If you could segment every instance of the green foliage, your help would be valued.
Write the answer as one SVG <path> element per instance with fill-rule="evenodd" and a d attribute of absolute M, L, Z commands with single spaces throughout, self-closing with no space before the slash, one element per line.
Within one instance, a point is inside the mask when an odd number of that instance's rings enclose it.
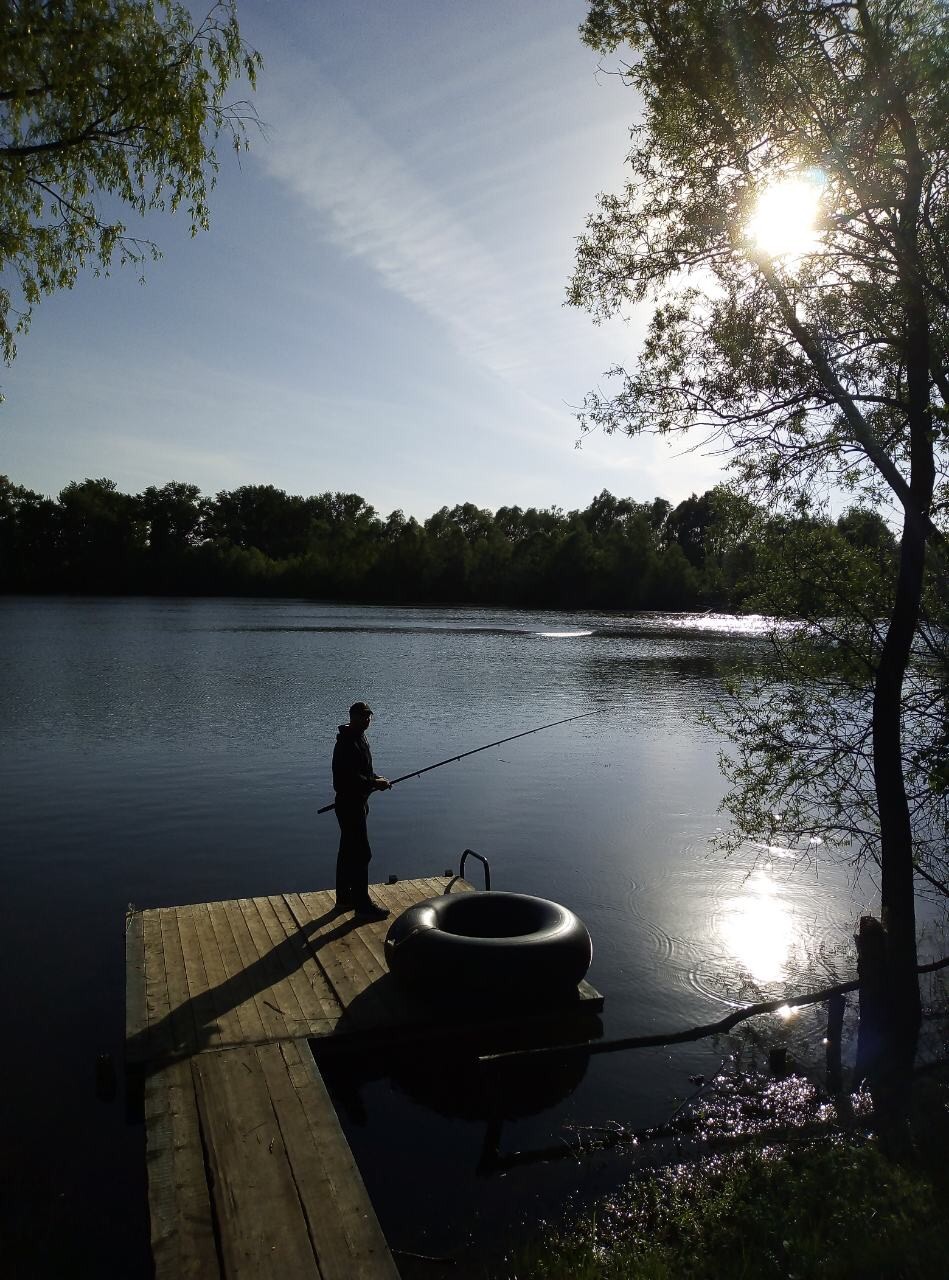
<path fill-rule="evenodd" d="M 357 494 L 290 495 L 272 485 L 246 485 L 206 499 L 196 486 L 180 482 L 150 487 L 134 496 L 120 494 L 110 480 L 70 484 L 55 503 L 0 477 L 0 590 L 281 594 L 383 601 L 469 602 L 573 608 L 690 608 L 734 605 L 749 588 L 745 569 L 754 559 L 749 523 L 711 526 L 699 569 L 689 563 L 669 522 L 670 504 L 662 499 L 640 504 L 602 491 L 584 511 L 504 507 L 495 514 L 469 503 L 441 508 L 422 524 L 396 510 L 385 521 Z M 719 488 L 699 501 L 728 505 Z"/>
<path fill-rule="evenodd" d="M 601 318 L 648 308 L 647 333 L 633 362 L 612 372 L 608 391 L 588 396 L 580 419 L 583 431 L 697 433 L 726 457 L 739 491 L 768 511 L 750 560 L 721 555 L 749 607 L 805 624 L 774 630 L 772 668 L 735 674 L 719 718 L 732 742 L 721 761 L 732 786 L 725 803 L 734 825 L 724 844 L 781 836 L 806 851 L 825 838 L 878 863 L 887 946 L 887 1053 L 904 1082 L 919 1015 L 914 896 L 920 882 L 944 889 L 949 839 L 949 663 L 945 581 L 949 476 L 949 8 L 935 0 L 591 0 L 583 38 L 605 54 L 630 46 L 621 73 L 642 99 L 642 120 L 633 130 L 625 188 L 602 197 L 579 244 L 569 299 Z M 807 248 L 765 247 L 751 225 L 760 200 L 790 178 L 819 190 L 815 236 Z M 715 514 L 707 494 L 682 504 L 666 521 L 692 566 L 712 585 Z M 833 525 L 812 516 L 833 489 L 852 492 L 856 506 Z M 892 508 L 902 525 L 898 543 L 877 512 Z"/>
<path fill-rule="evenodd" d="M 880 825 L 873 738 L 875 684 L 895 600 L 898 560 L 891 533 L 867 512 L 853 509 L 835 523 L 804 518 L 772 520 L 764 524 L 756 555 L 756 576 L 746 606 L 771 616 L 798 619 L 774 631 L 770 663 L 731 672 L 724 698 L 708 718 L 730 740 L 719 761 L 730 788 L 723 805 L 733 821 L 718 843 L 729 851 L 748 838 L 791 845 L 807 856 L 827 845 L 844 849 L 853 859 L 880 862 Z M 900 682 L 903 732 L 899 744 L 902 783 L 912 816 L 913 856 L 923 889 L 946 879 L 949 805 L 943 779 L 948 776 L 945 615 L 926 611 L 918 623 L 915 653 Z"/>
<path fill-rule="evenodd" d="M 782 501 L 815 485 L 890 487 L 905 501 L 910 401 L 907 312 L 910 285 L 923 292 L 931 344 L 931 409 L 944 410 L 949 260 L 944 250 L 947 221 L 949 14 L 936 2 L 813 3 L 809 0 L 688 0 L 673 7 L 642 0 L 592 0 L 583 38 L 604 53 L 628 43 L 636 53 L 624 73 L 645 100 L 645 122 L 633 130 L 629 180 L 620 194 L 603 196 L 580 244 L 569 298 L 603 318 L 636 303 L 652 303 L 650 327 L 636 367 L 615 370 L 616 394 L 590 396 L 583 415 L 585 429 L 670 432 L 697 427 L 731 451 L 740 478 Z M 803 257 L 767 257 L 750 239 L 747 227 L 758 196 L 778 178 L 813 173 L 822 185 L 821 249 Z"/>
<path fill-rule="evenodd" d="M 819 1277 L 824 1280 L 863 1280 L 867 1277 L 900 1277 L 904 1280 L 924 1280 L 943 1273 L 949 1233 L 936 1188 L 926 1175 L 891 1164 L 872 1146 L 836 1145 L 796 1150 L 751 1151 L 663 1171 L 633 1182 L 625 1195 L 573 1229 L 554 1233 L 505 1273 L 509 1280 L 724 1280 L 784 1280 L 787 1276 Z"/>
<path fill-rule="evenodd" d="M 233 0 L 218 0 L 197 24 L 185 5 L 168 0 L 159 7 L 141 0 L 73 0 L 65 5 L 37 0 L 11 0 L 0 11 L 0 270 L 12 287 L 0 288 L 0 347 L 7 362 L 15 355 L 15 334 L 28 326 L 31 309 L 44 295 L 73 285 L 81 267 L 106 270 L 113 260 L 134 264 L 159 255 L 154 243 L 134 237 L 113 212 L 123 205 L 139 216 L 153 210 L 186 210 L 193 234 L 209 225 L 208 193 L 218 168 L 217 144 L 223 133 L 238 150 L 246 144 L 245 125 L 254 115 L 248 104 L 225 102 L 231 81 L 242 73 L 253 87 L 261 58 L 242 43 Z"/>

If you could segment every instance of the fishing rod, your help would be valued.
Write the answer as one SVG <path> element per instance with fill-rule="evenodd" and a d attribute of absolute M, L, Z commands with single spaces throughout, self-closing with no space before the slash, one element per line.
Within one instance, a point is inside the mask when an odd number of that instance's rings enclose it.
<path fill-rule="evenodd" d="M 389 785 L 390 789 L 397 784 L 410 778 L 414 778 L 450 763 L 459 761 L 469 756 L 511 741 L 560 725 L 603 713 L 613 708 L 601 708 L 597 710 L 571 717 L 513 735 L 462 753 L 401 776 L 391 781 Z M 317 810 L 319 815 L 335 809 L 335 802 Z"/>

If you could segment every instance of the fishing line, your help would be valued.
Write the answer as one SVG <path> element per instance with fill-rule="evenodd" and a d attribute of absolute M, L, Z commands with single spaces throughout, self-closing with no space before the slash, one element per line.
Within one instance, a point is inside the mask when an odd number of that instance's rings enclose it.
<path fill-rule="evenodd" d="M 605 707 L 518 733 L 445 759 L 425 767 L 400 776 L 390 782 L 390 788 L 410 778 L 415 778 L 449 763 L 456 762 L 474 754 L 523 737 L 584 718 L 601 714 L 613 708 Z M 335 802 L 318 809 L 318 815 L 335 810 Z"/>

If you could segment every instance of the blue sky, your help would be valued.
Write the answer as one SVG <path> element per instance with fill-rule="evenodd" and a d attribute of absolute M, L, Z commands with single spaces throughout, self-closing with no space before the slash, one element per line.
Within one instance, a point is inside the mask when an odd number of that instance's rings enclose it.
<path fill-rule="evenodd" d="M 583 506 L 602 488 L 643 500 L 661 494 L 674 502 L 717 481 L 716 463 L 661 441 L 593 437 L 577 451 L 575 409 L 607 368 L 636 349 L 637 322 L 602 327 L 562 304 L 576 240 L 600 190 L 617 188 L 638 100 L 578 39 L 585 6 L 572 0 L 269 0 L 246 0 L 239 8 L 244 36 L 265 58 L 255 103 L 266 128 L 240 163 L 224 152 L 209 232 L 191 239 L 183 220 L 153 219 L 146 228 L 165 253 L 141 286 L 133 268 L 78 285 L 41 303 L 12 367 L 0 371 L 0 471 L 40 492 L 55 493 L 69 480 L 107 475 L 129 492 L 173 479 L 197 483 L 206 494 L 245 483 L 271 483 L 294 493 L 357 491 L 384 515 L 398 507 L 422 519 L 443 504 Z"/>

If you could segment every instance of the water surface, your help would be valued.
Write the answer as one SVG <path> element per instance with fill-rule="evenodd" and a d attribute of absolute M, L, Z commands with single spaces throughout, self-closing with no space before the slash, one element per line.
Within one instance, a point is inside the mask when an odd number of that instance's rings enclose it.
<path fill-rule="evenodd" d="M 141 1129 L 125 1125 L 120 1105 L 95 1102 L 95 1054 L 121 1054 L 123 1027 L 123 913 L 128 902 L 149 906 L 331 887 L 338 831 L 332 816 L 315 812 L 332 798 L 329 762 L 336 728 L 351 701 L 364 697 L 377 712 L 370 735 L 377 769 L 393 777 L 528 728 L 595 710 L 597 715 L 504 745 L 400 785 L 372 802 L 373 878 L 424 876 L 455 867 L 466 846 L 490 858 L 494 887 L 552 897 L 578 911 L 595 939 L 591 981 L 605 994 L 604 1033 L 629 1036 L 710 1021 L 746 995 L 780 992 L 787 982 L 850 976 L 850 935 L 867 895 L 819 847 L 806 867 L 781 848 L 748 848 L 727 862 L 711 849 L 722 791 L 716 733 L 699 720 L 717 696 L 716 666 L 765 644 L 763 622 L 708 615 L 543 614 L 503 610 L 351 607 L 291 601 L 7 599 L 0 603 L 0 678 L 3 991 L 8 1030 L 4 1123 L 7 1238 L 31 1255 L 22 1275 L 56 1274 L 66 1259 L 75 1274 L 148 1275 Z M 484 1154 L 550 1148 L 574 1125 L 656 1124 L 691 1090 L 690 1075 L 713 1072 L 730 1046 L 707 1042 L 677 1049 L 598 1057 L 533 1090 L 532 1100 L 500 1124 L 432 1063 L 426 1077 L 376 1062 L 331 1075 L 349 1138 L 392 1245 L 417 1252 L 472 1256 L 567 1195 L 589 1197 L 623 1175 L 615 1156 L 500 1167 Z M 803 1052 L 819 1043 L 819 1028 L 802 1018 L 797 1035 Z"/>

